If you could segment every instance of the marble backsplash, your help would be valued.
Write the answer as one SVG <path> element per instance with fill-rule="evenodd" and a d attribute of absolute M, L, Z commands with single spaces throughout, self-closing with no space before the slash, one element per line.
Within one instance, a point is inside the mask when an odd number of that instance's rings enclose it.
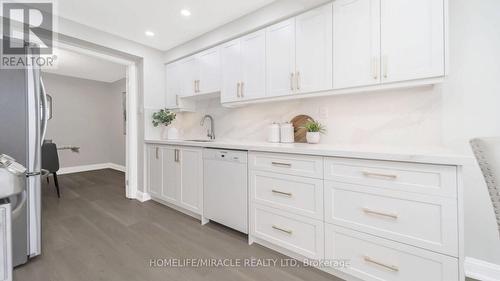
<path fill-rule="evenodd" d="M 335 95 L 324 97 L 248 105 L 240 108 L 226 108 L 221 105 L 218 98 L 197 102 L 195 113 L 179 113 L 177 119 L 173 125 L 179 129 L 181 138 L 188 139 L 206 137 L 206 129 L 199 124 L 205 114 L 211 114 L 215 120 L 215 131 L 217 139 L 232 140 L 265 141 L 267 137 L 267 126 L 273 122 L 285 122 L 300 114 L 306 114 L 323 123 L 327 127 L 328 133 L 322 136 L 321 143 L 327 144 L 422 146 L 436 146 L 442 143 L 442 106 L 440 86 L 425 86 L 423 87 L 344 95 Z M 146 109 L 146 138 L 157 139 L 160 135 L 160 129 L 151 127 L 150 116 L 155 109 Z"/>

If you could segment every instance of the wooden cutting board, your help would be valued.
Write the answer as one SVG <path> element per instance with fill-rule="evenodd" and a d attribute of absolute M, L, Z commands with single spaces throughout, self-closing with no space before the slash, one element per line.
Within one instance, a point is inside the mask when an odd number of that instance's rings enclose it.
<path fill-rule="evenodd" d="M 307 115 L 299 115 L 294 117 L 291 121 L 292 124 L 294 128 L 294 141 L 297 143 L 305 143 L 307 142 L 306 137 L 307 130 L 303 128 L 302 127 L 311 120 L 315 121 L 314 120 L 314 119 Z"/>

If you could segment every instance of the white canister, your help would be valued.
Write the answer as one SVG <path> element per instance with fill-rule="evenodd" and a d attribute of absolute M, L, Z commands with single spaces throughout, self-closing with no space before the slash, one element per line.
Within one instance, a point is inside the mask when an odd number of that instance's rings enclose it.
<path fill-rule="evenodd" d="M 276 123 L 272 123 L 268 128 L 268 142 L 275 143 L 279 143 L 280 141 L 280 125 Z"/>
<path fill-rule="evenodd" d="M 280 132 L 281 142 L 284 143 L 293 143 L 294 141 L 294 128 L 292 124 L 287 122 L 288 123 L 282 123 L 280 127 Z"/>

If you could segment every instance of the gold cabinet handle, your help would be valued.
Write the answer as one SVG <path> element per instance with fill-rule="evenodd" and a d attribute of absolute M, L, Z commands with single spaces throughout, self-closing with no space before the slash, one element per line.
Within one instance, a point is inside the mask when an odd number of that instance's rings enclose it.
<path fill-rule="evenodd" d="M 297 90 L 300 90 L 301 88 L 301 76 L 300 72 L 297 72 L 296 75 L 296 86 Z"/>
<path fill-rule="evenodd" d="M 378 173 L 372 172 L 362 171 L 363 176 L 373 178 L 384 178 L 390 180 L 395 180 L 399 177 L 397 175 L 389 174 Z"/>
<path fill-rule="evenodd" d="M 175 149 L 174 152 L 174 162 L 180 162 L 180 151 L 179 149 Z"/>
<path fill-rule="evenodd" d="M 159 147 L 156 147 L 155 153 L 156 159 L 159 159 Z"/>
<path fill-rule="evenodd" d="M 273 189 L 272 192 L 273 193 L 283 195 L 290 197 L 292 197 L 293 194 L 288 192 L 285 192 Z"/>
<path fill-rule="evenodd" d="M 179 95 L 176 95 L 176 106 L 179 106 Z"/>
<path fill-rule="evenodd" d="M 383 76 L 386 80 L 388 77 L 388 57 L 389 56 L 385 55 L 383 57 Z"/>
<path fill-rule="evenodd" d="M 197 92 L 200 93 L 200 80 L 197 80 Z"/>
<path fill-rule="evenodd" d="M 389 218 L 396 220 L 397 220 L 399 216 L 397 214 L 382 212 L 383 211 L 378 211 L 367 208 L 362 208 L 362 209 L 365 214 L 369 214 L 374 215 L 381 216 Z"/>
<path fill-rule="evenodd" d="M 294 88 L 294 73 L 291 73 L 290 76 L 290 88 L 293 92 Z"/>
<path fill-rule="evenodd" d="M 373 78 L 374 80 L 378 80 L 379 70 L 379 58 L 375 57 L 372 61 L 372 70 Z"/>
<path fill-rule="evenodd" d="M 242 96 L 240 94 L 241 88 L 241 84 L 239 81 L 237 84 L 237 96 L 238 98 Z"/>
<path fill-rule="evenodd" d="M 365 262 L 374 264 L 376 265 L 384 268 L 394 272 L 398 272 L 399 271 L 399 267 L 398 266 L 386 264 L 382 262 L 376 260 L 370 257 L 365 255 L 363 258 Z"/>
<path fill-rule="evenodd" d="M 276 226 L 277 225 L 273 225 L 272 228 L 281 232 L 283 232 L 290 235 L 294 232 L 291 230 L 286 229 Z"/>
<path fill-rule="evenodd" d="M 240 91 L 240 97 L 242 97 L 243 99 L 244 95 L 244 87 L 245 83 L 244 82 L 240 82 L 241 85 L 240 88 L 241 93 Z"/>
<path fill-rule="evenodd" d="M 271 162 L 272 165 L 277 166 L 286 167 L 291 168 L 292 164 L 288 163 L 276 162 Z"/>

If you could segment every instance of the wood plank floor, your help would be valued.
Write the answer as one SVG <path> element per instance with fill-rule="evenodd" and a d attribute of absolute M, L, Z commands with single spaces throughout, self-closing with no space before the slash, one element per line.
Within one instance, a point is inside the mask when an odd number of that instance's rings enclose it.
<path fill-rule="evenodd" d="M 196 268 L 150 267 L 150 258 L 255 258 L 278 259 L 287 257 L 255 244 L 251 246 L 247 244 L 245 236 L 216 224 L 202 225 L 196 220 L 152 201 L 144 203 L 125 199 L 124 174 L 110 169 L 90 172 L 60 176 L 62 199 L 57 199 L 54 187 L 45 183 L 43 187 L 43 254 L 27 264 L 16 269 L 14 273 L 14 281 L 92 281 L 165 280 L 188 281 L 207 280 L 222 281 L 226 280 L 293 281 L 307 280 L 322 281 L 340 281 L 341 280 L 313 268 L 271 267 L 247 268 L 249 267 Z"/>

